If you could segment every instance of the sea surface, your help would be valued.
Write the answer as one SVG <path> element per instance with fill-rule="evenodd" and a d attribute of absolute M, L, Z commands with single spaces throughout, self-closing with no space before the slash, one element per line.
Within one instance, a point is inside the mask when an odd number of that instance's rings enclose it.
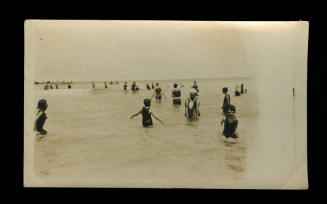
<path fill-rule="evenodd" d="M 72 84 L 72 89 L 68 89 L 66 84 L 59 84 L 59 89 L 43 90 L 44 84 L 35 85 L 35 115 L 37 100 L 46 99 L 48 103 L 48 108 L 46 112 L 48 118 L 44 126 L 48 133 L 43 140 L 35 139 L 34 152 L 34 171 L 41 179 L 80 179 L 91 178 L 111 181 L 115 179 L 116 181 L 123 180 L 127 181 L 135 179 L 151 181 L 162 180 L 174 182 L 191 180 L 200 182 L 220 180 L 236 180 L 246 178 L 248 142 L 256 134 L 257 112 L 257 102 L 255 81 L 251 78 L 222 78 L 218 79 L 196 79 L 200 93 L 200 118 L 196 121 L 188 121 L 184 115 L 184 106 L 173 106 L 171 96 L 172 84 L 176 82 L 181 86 L 183 102 L 187 97 L 194 80 L 174 80 L 158 81 L 167 99 L 164 96 L 161 103 L 152 102 L 151 111 L 165 123 L 163 124 L 153 118 L 154 128 L 142 128 L 141 114 L 133 119 L 129 118 L 141 109 L 145 98 L 151 98 L 154 90 L 146 90 L 145 84 L 151 81 L 136 81 L 141 90 L 134 93 L 130 90 L 131 81 L 128 81 L 128 90 L 124 92 L 122 80 L 117 86 L 108 84 L 108 88 L 104 89 L 104 82 L 95 82 L 96 88 L 92 88 L 91 82 L 76 82 Z M 222 87 L 228 87 L 231 98 L 231 104 L 236 105 L 236 115 L 239 121 L 238 130 L 240 136 L 238 144 L 226 144 L 220 135 L 220 122 L 223 117 L 220 108 L 223 102 Z M 236 85 L 243 83 L 247 93 L 237 97 L 233 93 Z"/>

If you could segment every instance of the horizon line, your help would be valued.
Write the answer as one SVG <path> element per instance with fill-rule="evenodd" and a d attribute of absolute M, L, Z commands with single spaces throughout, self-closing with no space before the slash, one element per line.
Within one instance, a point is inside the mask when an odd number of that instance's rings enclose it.
<path fill-rule="evenodd" d="M 42 81 L 46 82 L 51 81 L 49 82 L 55 81 L 76 82 L 108 82 L 113 81 L 111 82 L 120 81 L 162 81 L 179 80 L 193 80 L 216 79 L 236 78 L 252 78 L 255 76 L 242 76 L 234 77 L 230 76 L 226 76 L 224 77 L 217 77 L 199 78 L 184 78 L 166 79 L 123 79 L 105 80 L 78 80 L 74 81 L 70 80 L 46 80 L 38 81 L 34 80 L 34 82 L 42 82 Z"/>

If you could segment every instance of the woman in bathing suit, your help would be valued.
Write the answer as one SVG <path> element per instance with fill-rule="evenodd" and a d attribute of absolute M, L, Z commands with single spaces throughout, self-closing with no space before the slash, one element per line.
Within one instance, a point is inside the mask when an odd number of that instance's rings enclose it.
<path fill-rule="evenodd" d="M 163 123 L 160 119 L 155 116 L 150 110 L 151 104 L 151 100 L 149 99 L 144 99 L 144 107 L 137 113 L 133 115 L 132 115 L 130 119 L 132 119 L 137 116 L 137 115 L 142 114 L 142 123 L 143 127 L 153 127 L 152 116 L 156 119 L 162 123 Z"/>
<path fill-rule="evenodd" d="M 37 109 L 39 109 L 37 114 L 34 126 L 34 130 L 38 132 L 38 134 L 45 135 L 47 134 L 47 131 L 43 129 L 44 124 L 47 118 L 45 111 L 47 109 L 48 105 L 46 100 L 45 99 L 41 99 L 38 103 Z"/>

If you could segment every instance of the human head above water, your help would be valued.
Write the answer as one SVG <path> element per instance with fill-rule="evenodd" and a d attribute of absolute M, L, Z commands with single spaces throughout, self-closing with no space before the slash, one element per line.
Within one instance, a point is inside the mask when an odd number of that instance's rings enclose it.
<path fill-rule="evenodd" d="M 174 88 L 177 88 L 178 86 L 178 84 L 176 83 L 174 83 Z"/>
<path fill-rule="evenodd" d="M 41 110 L 46 110 L 48 106 L 47 101 L 44 99 L 42 99 L 38 101 L 38 103 L 37 108 Z"/>
<path fill-rule="evenodd" d="M 229 88 L 225 87 L 222 89 L 223 93 L 227 93 L 228 91 L 228 89 Z"/>
<path fill-rule="evenodd" d="M 150 107 L 151 105 L 151 100 L 149 99 L 144 99 L 144 104 L 146 107 Z"/>
<path fill-rule="evenodd" d="M 227 111 L 228 115 L 234 115 L 236 111 L 236 109 L 234 105 L 229 104 L 227 107 Z"/>
<path fill-rule="evenodd" d="M 156 83 L 156 86 L 159 86 L 159 83 Z"/>

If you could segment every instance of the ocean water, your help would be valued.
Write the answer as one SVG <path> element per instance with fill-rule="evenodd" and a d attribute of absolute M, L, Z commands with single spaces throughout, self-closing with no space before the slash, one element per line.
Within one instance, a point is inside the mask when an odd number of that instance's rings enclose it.
<path fill-rule="evenodd" d="M 135 179 L 151 181 L 162 180 L 174 182 L 191 180 L 200 182 L 222 180 L 236 180 L 246 178 L 247 162 L 248 140 L 256 135 L 257 112 L 256 89 L 254 79 L 248 78 L 228 78 L 224 79 L 202 79 L 196 80 L 200 91 L 200 109 L 201 117 L 196 121 L 188 121 L 184 116 L 184 106 L 173 106 L 171 96 L 172 86 L 174 82 L 183 84 L 182 93 L 183 102 L 187 97 L 194 80 L 176 80 L 158 81 L 168 99 L 163 98 L 161 103 L 152 102 L 151 111 L 166 124 L 162 124 L 153 118 L 154 128 L 142 128 L 141 115 L 130 120 L 131 115 L 136 113 L 143 107 L 143 98 L 151 98 L 154 90 L 146 90 L 144 81 L 136 81 L 141 90 L 134 93 L 130 90 L 130 83 L 127 91 L 123 91 L 123 81 L 116 85 L 108 85 L 108 89 L 104 89 L 103 82 L 96 82 L 96 88 L 92 89 L 91 82 L 80 82 L 72 84 L 72 89 L 67 89 L 67 85 L 59 84 L 59 89 L 43 90 L 43 85 L 35 85 L 35 114 L 37 101 L 42 98 L 47 100 L 49 105 L 46 113 L 48 117 L 44 127 L 49 132 L 43 140 L 35 140 L 34 169 L 36 174 L 43 179 L 83 179 L 124 180 L 128 181 Z M 238 131 L 240 136 L 238 143 L 230 145 L 224 143 L 219 133 L 220 129 L 219 123 L 223 117 L 220 109 L 223 101 L 222 87 L 229 87 L 232 104 L 236 106 L 236 115 L 239 121 Z M 233 93 L 236 84 L 243 83 L 247 93 L 236 98 Z"/>

